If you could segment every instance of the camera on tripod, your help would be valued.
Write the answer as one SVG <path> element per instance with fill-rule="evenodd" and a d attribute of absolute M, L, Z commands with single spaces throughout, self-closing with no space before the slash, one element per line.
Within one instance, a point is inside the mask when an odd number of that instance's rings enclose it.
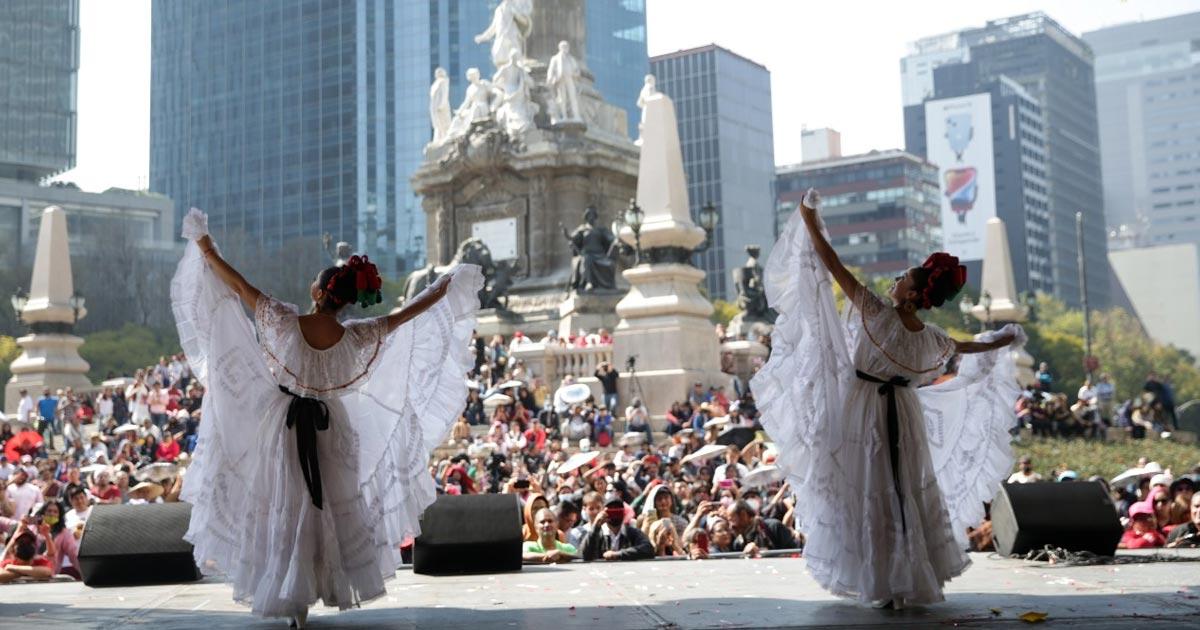
<path fill-rule="evenodd" d="M 636 365 L 637 355 L 632 355 L 627 358 L 625 365 L 625 369 L 627 372 L 631 372 L 635 370 Z"/>

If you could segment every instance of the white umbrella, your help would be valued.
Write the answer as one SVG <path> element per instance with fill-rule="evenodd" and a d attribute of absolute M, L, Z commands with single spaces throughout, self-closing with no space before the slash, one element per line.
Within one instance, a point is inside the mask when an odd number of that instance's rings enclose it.
<path fill-rule="evenodd" d="M 592 394 L 589 386 L 580 383 L 567 386 L 560 388 L 556 393 L 556 398 L 567 404 L 577 404 L 586 401 Z"/>
<path fill-rule="evenodd" d="M 684 457 L 680 463 L 688 463 L 694 461 L 702 461 L 724 452 L 728 449 L 725 445 L 709 444 L 704 446 L 695 452 Z"/>
<path fill-rule="evenodd" d="M 138 431 L 139 429 L 138 425 L 131 423 L 126 423 L 115 428 L 113 432 L 118 434 L 127 432 L 132 431 Z"/>
<path fill-rule="evenodd" d="M 82 467 L 79 469 L 82 474 L 92 474 L 109 468 L 109 465 L 105 464 L 93 464 L 86 466 Z"/>
<path fill-rule="evenodd" d="M 160 462 L 147 465 L 138 470 L 138 475 L 141 479 L 158 482 L 177 476 L 179 467 L 175 464 L 166 462 Z"/>
<path fill-rule="evenodd" d="M 495 393 L 486 398 L 484 401 L 484 405 L 490 407 L 494 407 L 502 405 L 506 405 L 513 402 L 513 398 L 505 394 Z"/>
<path fill-rule="evenodd" d="M 521 387 L 526 385 L 526 383 L 522 381 L 513 379 L 515 380 L 510 380 L 503 383 L 498 386 L 498 390 L 504 390 L 512 388 Z"/>
<path fill-rule="evenodd" d="M 752 470 L 742 478 L 742 484 L 748 487 L 755 487 L 764 486 L 774 482 L 783 480 L 785 475 L 782 469 L 775 465 L 763 465 Z"/>
<path fill-rule="evenodd" d="M 600 454 L 599 450 L 598 451 L 584 452 L 574 454 L 562 464 L 558 468 L 556 472 L 561 475 L 565 475 L 594 461 Z"/>
<path fill-rule="evenodd" d="M 629 445 L 630 446 L 634 446 L 642 444 L 646 439 L 645 433 L 639 431 L 634 432 L 627 432 L 621 437 L 618 443 L 621 446 Z"/>

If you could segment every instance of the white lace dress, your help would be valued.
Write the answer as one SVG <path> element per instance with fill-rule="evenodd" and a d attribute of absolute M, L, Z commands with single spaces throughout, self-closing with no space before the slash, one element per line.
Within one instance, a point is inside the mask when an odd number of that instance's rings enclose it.
<path fill-rule="evenodd" d="M 310 348 L 299 331 L 296 307 L 265 296 L 258 301 L 253 326 L 238 299 L 205 264 L 195 243 L 189 243 L 172 283 L 172 302 L 181 342 L 196 376 L 206 386 L 198 444 L 181 497 L 194 505 L 186 539 L 194 545 L 194 556 L 203 573 L 226 573 L 237 599 L 262 616 L 293 616 L 317 601 L 344 609 L 382 595 L 400 560 L 398 545 L 407 537 L 419 535 L 418 517 L 436 496 L 427 465 L 431 450 L 447 436 L 467 397 L 464 376 L 471 366 L 469 347 L 482 279 L 477 266 L 462 265 L 456 271 L 446 296 L 425 312 L 388 334 L 384 318 L 347 321 L 343 338 L 325 351 Z M 302 473 L 296 435 L 285 420 L 292 396 L 280 390 L 281 385 L 297 395 L 321 400 L 328 407 L 328 429 L 316 431 L 316 447 L 323 493 L 323 508 L 316 508 Z"/>
<path fill-rule="evenodd" d="M 957 377 L 934 386 L 917 388 L 933 380 L 954 352 L 954 343 L 943 330 L 931 324 L 916 333 L 904 328 L 896 311 L 866 289 L 849 301 L 842 319 L 835 310 L 830 275 L 818 258 L 798 211 L 770 255 L 765 274 L 768 301 L 780 314 L 772 337 L 773 355 L 752 381 L 765 429 L 779 445 L 780 459 L 797 500 L 798 525 L 806 538 L 805 559 L 812 576 L 830 592 L 862 601 L 901 599 L 910 605 L 943 601 L 942 585 L 968 567 L 966 529 L 982 521 L 985 501 L 990 501 L 1012 465 L 1008 430 L 1015 423 L 1013 405 L 1019 393 L 1009 349 L 962 356 Z M 894 393 L 897 416 L 893 434 L 888 429 L 888 389 Z M 898 455 L 893 475 L 892 448 Z"/>

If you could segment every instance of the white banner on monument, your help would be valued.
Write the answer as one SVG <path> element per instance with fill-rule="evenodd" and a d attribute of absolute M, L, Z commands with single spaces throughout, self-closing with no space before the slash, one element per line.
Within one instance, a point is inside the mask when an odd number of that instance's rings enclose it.
<path fill-rule="evenodd" d="M 472 236 L 481 239 L 487 246 L 491 253 L 493 260 L 499 261 L 517 259 L 517 221 L 515 217 L 495 220 L 479 222 L 472 224 Z"/>
<path fill-rule="evenodd" d="M 961 97 L 927 101 L 925 107 L 928 160 L 939 167 L 939 176 L 943 242 L 944 249 L 964 261 L 982 260 L 984 254 L 986 222 L 996 216 L 995 178 L 990 94 L 984 93 Z"/>

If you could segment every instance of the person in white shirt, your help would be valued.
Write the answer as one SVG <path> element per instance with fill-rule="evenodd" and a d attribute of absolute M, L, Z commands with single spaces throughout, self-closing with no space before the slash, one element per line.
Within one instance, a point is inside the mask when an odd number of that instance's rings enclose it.
<path fill-rule="evenodd" d="M 14 507 L 14 517 L 18 518 L 28 515 L 33 507 L 41 501 L 41 490 L 28 481 L 29 477 L 25 468 L 19 468 L 12 474 L 12 481 L 6 489 L 6 498 Z"/>
<path fill-rule="evenodd" d="M 114 412 L 114 405 L 112 388 L 106 387 L 99 398 L 97 399 L 96 408 L 97 415 L 102 422 L 112 417 Z"/>
<path fill-rule="evenodd" d="M 1042 476 L 1033 471 L 1032 461 L 1029 456 L 1022 456 L 1019 461 L 1019 470 L 1015 472 L 1008 478 L 1007 483 L 1030 483 L 1042 481 Z"/>
<path fill-rule="evenodd" d="M 87 493 L 81 486 L 72 486 L 68 499 L 72 509 L 68 511 L 65 517 L 65 524 L 67 528 L 71 530 L 77 540 L 82 536 L 83 528 L 91 513 L 92 507 Z"/>
<path fill-rule="evenodd" d="M 19 390 L 20 400 L 18 405 L 17 418 L 19 422 L 29 422 L 34 410 L 34 402 L 31 396 L 26 389 Z"/>
<path fill-rule="evenodd" d="M 1086 379 L 1078 391 L 1077 396 L 1078 400 L 1090 406 L 1094 406 L 1097 398 L 1097 391 L 1090 379 Z"/>
<path fill-rule="evenodd" d="M 84 449 L 83 456 L 86 461 L 93 464 L 98 463 L 106 464 L 109 463 L 108 452 L 107 446 L 102 441 L 102 436 L 97 433 L 90 435 L 89 446 Z"/>
<path fill-rule="evenodd" d="M 7 457 L 2 453 L 0 453 L 0 481 L 8 481 L 16 469 L 14 465 L 7 461 Z"/>
<path fill-rule="evenodd" d="M 149 390 L 143 381 L 143 376 L 140 370 L 135 375 L 135 382 L 126 389 L 125 396 L 128 405 L 131 411 L 131 417 L 130 421 L 136 424 L 140 423 L 144 419 L 150 419 L 150 413 L 147 399 Z"/>

